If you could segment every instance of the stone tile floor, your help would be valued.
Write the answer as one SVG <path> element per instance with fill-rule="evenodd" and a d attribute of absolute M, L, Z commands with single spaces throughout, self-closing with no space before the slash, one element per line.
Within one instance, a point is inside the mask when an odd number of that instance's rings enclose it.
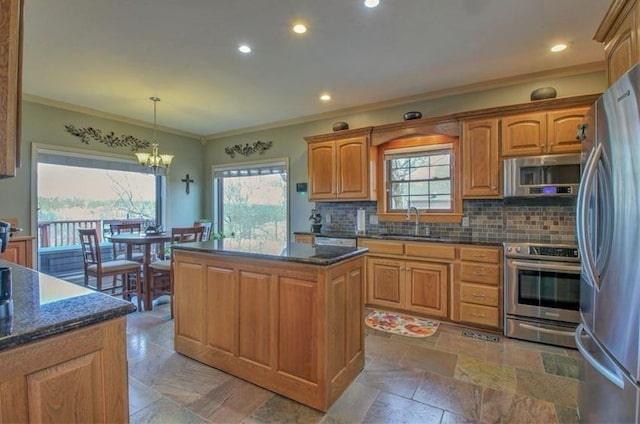
<path fill-rule="evenodd" d="M 173 321 L 169 319 L 169 304 L 163 304 L 147 312 L 136 312 L 128 316 L 127 338 L 128 342 L 130 415 L 132 423 L 440 423 L 577 423 L 576 406 L 577 387 L 583 361 L 577 351 L 507 339 L 501 336 L 499 342 L 483 341 L 461 335 L 463 327 L 443 323 L 435 335 L 421 339 L 398 336 L 367 329 L 365 340 L 366 367 L 327 413 L 317 411 L 178 354 L 173 351 Z"/>

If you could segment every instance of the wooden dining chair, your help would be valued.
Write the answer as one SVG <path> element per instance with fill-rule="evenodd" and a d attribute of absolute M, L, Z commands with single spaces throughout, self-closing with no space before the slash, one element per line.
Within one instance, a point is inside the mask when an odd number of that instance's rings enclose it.
<path fill-rule="evenodd" d="M 149 265 L 149 277 L 145 276 L 148 280 L 148 288 L 150 291 L 152 299 L 161 295 L 168 295 L 170 300 L 170 310 L 171 318 L 174 318 L 173 295 L 173 276 L 172 257 L 161 261 L 153 262 Z M 171 244 L 189 242 L 195 242 L 202 241 L 205 230 L 204 226 L 196 226 L 192 227 L 176 227 L 171 230 Z M 148 311 L 152 309 L 152 305 L 145 305 Z"/>
<path fill-rule="evenodd" d="M 205 222 L 199 221 L 193 222 L 195 227 L 201 226 L 205 228 L 202 238 L 202 241 L 208 241 L 210 238 L 212 230 L 212 224 L 214 224 L 210 221 Z"/>
<path fill-rule="evenodd" d="M 142 295 L 141 274 L 141 265 L 139 262 L 122 259 L 118 260 L 102 261 L 99 238 L 97 229 L 78 229 L 84 261 L 84 285 L 93 288 L 101 292 L 105 292 L 110 290 L 112 295 L 122 295 L 124 299 L 131 301 L 131 295 L 135 294 L 137 298 L 137 302 L 138 310 L 141 310 Z M 115 277 L 121 276 L 122 285 L 117 286 L 115 278 L 110 287 L 103 287 L 103 278 L 108 276 Z M 89 277 L 94 277 L 96 281 L 95 288 L 89 284 Z M 121 291 L 116 292 L 117 288 Z"/>
<path fill-rule="evenodd" d="M 142 263 L 144 260 L 144 252 L 140 246 L 135 246 L 132 253 L 132 258 L 127 258 L 126 253 L 127 246 L 122 243 L 113 242 L 113 257 L 115 260 L 122 259 L 127 259 Z M 114 223 L 110 224 L 110 231 L 112 235 L 126 233 L 140 233 L 142 230 L 142 224 L 139 222 L 123 222 L 119 223 Z"/>

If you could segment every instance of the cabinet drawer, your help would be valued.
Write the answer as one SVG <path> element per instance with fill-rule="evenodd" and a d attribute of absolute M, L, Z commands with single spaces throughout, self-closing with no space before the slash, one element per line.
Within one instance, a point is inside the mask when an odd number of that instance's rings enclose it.
<path fill-rule="evenodd" d="M 497 265 L 486 265 L 471 263 L 462 263 L 460 266 L 460 277 L 462 281 L 496 285 L 496 286 L 500 284 L 500 267 Z"/>
<path fill-rule="evenodd" d="M 405 243 L 405 252 L 407 256 L 431 258 L 432 259 L 440 259 L 455 260 L 455 246 L 445 246 L 427 243 Z"/>
<path fill-rule="evenodd" d="M 404 243 L 401 242 L 385 241 L 369 239 L 359 239 L 359 245 L 363 247 L 367 247 L 369 250 L 368 254 L 381 254 L 400 255 L 404 255 Z"/>
<path fill-rule="evenodd" d="M 314 236 L 312 235 L 297 234 L 295 235 L 294 235 L 296 244 L 297 243 L 304 243 L 313 244 L 314 242 Z"/>
<path fill-rule="evenodd" d="M 499 304 L 499 288 L 496 287 L 465 283 L 461 283 L 461 301 L 467 303 L 478 304 L 497 307 Z"/>
<path fill-rule="evenodd" d="M 469 261 L 487 263 L 500 263 L 500 250 L 498 249 L 485 248 L 465 247 L 460 247 L 460 259 L 464 261 Z"/>
<path fill-rule="evenodd" d="M 463 303 L 460 304 L 460 318 L 462 322 L 472 323 L 495 327 L 499 327 L 499 311 L 497 307 L 493 307 L 478 305 Z"/>

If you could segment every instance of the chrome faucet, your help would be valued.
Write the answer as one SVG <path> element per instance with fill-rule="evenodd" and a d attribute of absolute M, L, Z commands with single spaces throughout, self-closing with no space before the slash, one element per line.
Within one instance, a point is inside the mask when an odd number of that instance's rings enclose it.
<path fill-rule="evenodd" d="M 419 227 L 418 229 L 419 221 L 419 212 L 417 208 L 412 206 L 411 206 L 407 209 L 406 220 L 406 221 L 410 221 L 411 212 L 412 210 L 415 214 L 415 223 L 414 234 L 417 235 L 419 234 Z"/>

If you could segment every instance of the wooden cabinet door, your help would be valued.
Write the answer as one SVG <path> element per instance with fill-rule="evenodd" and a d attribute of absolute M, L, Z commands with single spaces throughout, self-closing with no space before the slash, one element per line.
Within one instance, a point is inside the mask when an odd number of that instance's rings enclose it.
<path fill-rule="evenodd" d="M 0 256 L 0 258 L 32 269 L 33 266 L 32 239 L 28 237 L 23 238 L 12 238 L 9 243 L 6 250 Z"/>
<path fill-rule="evenodd" d="M 367 303 L 371 305 L 384 306 L 400 309 L 404 307 L 405 292 L 404 281 L 404 261 L 379 258 L 367 257 Z"/>
<path fill-rule="evenodd" d="M 501 183 L 501 176 L 502 170 L 500 165 L 499 154 L 498 119 L 482 119 L 484 120 L 467 121 L 462 123 L 462 158 L 463 198 L 498 198 L 502 196 Z"/>
<path fill-rule="evenodd" d="M 336 140 L 337 172 L 337 198 L 342 199 L 367 199 L 369 195 L 368 160 L 368 149 L 367 136 Z"/>
<path fill-rule="evenodd" d="M 448 295 L 449 267 L 445 264 L 421 262 L 406 262 L 406 308 L 410 311 L 419 312 L 440 317 L 447 317 L 448 313 Z"/>
<path fill-rule="evenodd" d="M 0 4 L 0 53 L 0 103 L 0 177 L 13 177 L 20 162 L 20 125 L 21 79 L 22 0 L 2 0 Z"/>
<path fill-rule="evenodd" d="M 75 422 L 92 423 L 129 423 L 129 415 L 126 342 L 126 317 L 120 317 L 112 320 L 59 335 L 0 352 L 0 362 L 3 368 L 0 378 L 0 423 L 71 423 Z"/>
<path fill-rule="evenodd" d="M 607 77 L 608 85 L 612 84 L 634 65 L 640 60 L 639 46 L 637 38 L 638 36 L 638 19 L 637 14 L 638 6 L 637 4 L 628 11 L 614 35 L 605 45 L 605 57 L 607 68 Z"/>
<path fill-rule="evenodd" d="M 321 200 L 330 200 L 336 198 L 336 150 L 334 141 L 311 143 L 308 146 L 308 166 L 309 198 L 310 201 Z"/>
<path fill-rule="evenodd" d="M 589 108 L 586 107 L 572 109 L 555 111 L 547 113 L 547 148 L 546 153 L 552 154 L 569 153 L 579 153 L 581 150 L 581 142 L 578 138 L 578 126 L 584 123 L 584 117 Z"/>
<path fill-rule="evenodd" d="M 501 125 L 502 145 L 502 156 L 518 156 L 537 155 L 543 153 L 547 135 L 546 124 L 546 114 L 542 112 L 503 117 Z"/>

